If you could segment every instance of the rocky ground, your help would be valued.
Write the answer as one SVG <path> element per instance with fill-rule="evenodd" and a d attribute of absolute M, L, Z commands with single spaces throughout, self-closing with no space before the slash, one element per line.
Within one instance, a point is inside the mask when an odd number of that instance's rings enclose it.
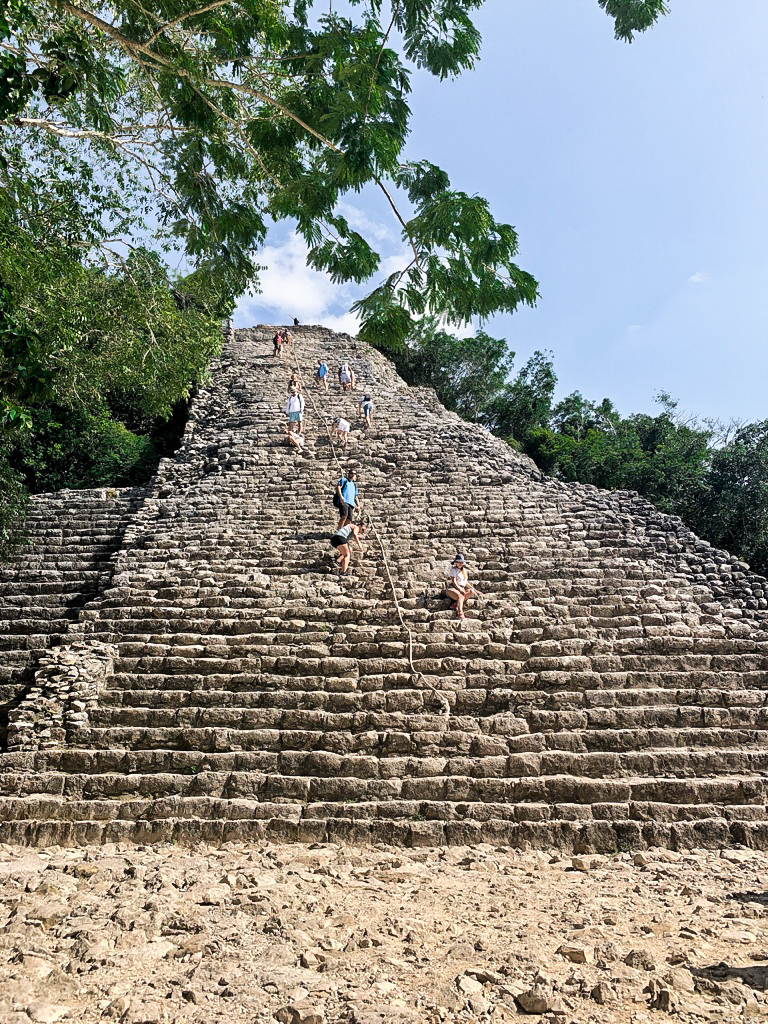
<path fill-rule="evenodd" d="M 263 845 L 191 850 L 174 846 L 29 850 L 0 846 L 0 1022 L 111 1021 L 138 1024 L 248 1021 L 290 1024 L 388 1024 L 501 1022 L 513 1019 L 568 1022 L 723 1021 L 768 1017 L 767 855 L 744 849 L 684 854 L 661 850 L 607 857 L 566 858 L 493 847 L 408 850 Z"/>

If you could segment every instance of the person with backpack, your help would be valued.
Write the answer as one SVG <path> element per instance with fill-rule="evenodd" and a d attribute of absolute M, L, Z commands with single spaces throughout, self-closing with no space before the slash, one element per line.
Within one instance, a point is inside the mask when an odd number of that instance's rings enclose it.
<path fill-rule="evenodd" d="M 374 405 L 370 394 L 364 394 L 359 403 L 358 410 L 358 414 L 364 421 L 365 428 L 371 427 L 374 409 Z"/>
<path fill-rule="evenodd" d="M 364 549 L 360 541 L 360 537 L 366 530 L 365 524 L 358 525 L 351 523 L 337 529 L 331 538 L 331 544 L 338 552 L 335 562 L 340 563 L 341 576 L 347 576 L 352 554 L 351 544 L 352 540 L 360 552 L 364 554 Z"/>
<path fill-rule="evenodd" d="M 457 611 L 457 618 L 461 620 L 465 619 L 464 605 L 472 596 L 476 596 L 476 592 L 468 582 L 468 573 L 466 567 L 467 563 L 465 557 L 462 553 L 457 553 L 451 564 L 449 578 L 446 582 L 444 592 L 446 597 L 451 598 L 452 606 Z"/>
<path fill-rule="evenodd" d="M 295 430 L 302 434 L 303 427 L 304 397 L 294 388 L 292 388 L 287 401 L 286 412 L 289 418 L 290 429 Z"/>
<path fill-rule="evenodd" d="M 348 363 L 346 362 L 340 364 L 338 372 L 339 381 L 342 391 L 346 392 L 352 388 L 353 380 L 353 375 Z"/>
<path fill-rule="evenodd" d="M 322 387 L 324 391 L 328 391 L 328 383 L 329 369 L 326 362 L 323 360 L 318 360 L 318 362 L 315 374 L 315 380 L 318 387 Z"/>
<path fill-rule="evenodd" d="M 346 523 L 351 523 L 359 506 L 358 488 L 356 481 L 356 470 L 351 470 L 346 477 L 342 477 L 337 484 L 335 493 L 334 504 L 339 510 L 340 517 L 337 529 L 341 529 Z"/>

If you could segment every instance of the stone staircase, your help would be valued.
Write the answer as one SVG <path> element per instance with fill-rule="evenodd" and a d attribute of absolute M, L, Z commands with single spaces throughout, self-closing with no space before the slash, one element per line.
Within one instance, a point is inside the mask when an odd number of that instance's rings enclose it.
<path fill-rule="evenodd" d="M 273 327 L 234 332 L 214 369 L 212 386 L 197 397 L 182 445 L 174 460 L 164 460 L 146 496 L 131 511 L 106 585 L 80 611 L 68 637 L 110 650 L 109 671 L 56 736 L 0 755 L 0 841 L 34 844 L 118 841 L 270 839 L 423 845 L 485 842 L 586 852 L 658 846 L 767 846 L 768 720 L 768 582 L 629 491 L 611 493 L 548 479 L 501 441 L 441 408 L 431 391 L 407 388 L 385 357 L 349 337 L 313 327 L 296 329 L 296 357 L 307 384 L 318 358 L 352 363 L 358 394 L 313 392 L 307 408 L 307 452 L 294 452 L 281 432 L 292 353 L 277 361 L 271 354 Z M 349 577 L 339 578 L 331 556 L 337 459 L 358 470 L 364 504 L 375 527 Z M 456 549 L 466 551 L 481 597 L 459 622 L 439 593 Z M 338 414 L 355 422 L 343 455 L 330 442 L 325 425 Z M 376 400 L 375 425 L 366 431 L 354 412 L 362 389 Z M 17 591 L 27 616 L 32 590 Z M 34 686 L 24 705 L 34 717 Z M 3 581 L 6 602 L 15 584 Z"/>
<path fill-rule="evenodd" d="M 37 662 L 42 652 L 59 643 L 78 619 L 80 609 L 98 593 L 100 588 L 111 576 L 110 559 L 120 545 L 127 520 L 138 509 L 144 493 L 141 488 L 58 492 L 34 497 L 26 523 L 26 542 L 12 559 L 0 565 L 0 750 L 7 744 L 8 713 L 15 707 L 31 684 Z"/>

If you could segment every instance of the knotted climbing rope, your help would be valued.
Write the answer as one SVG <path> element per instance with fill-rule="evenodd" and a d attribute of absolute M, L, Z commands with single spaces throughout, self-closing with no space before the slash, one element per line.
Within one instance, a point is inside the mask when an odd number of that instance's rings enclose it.
<path fill-rule="evenodd" d="M 451 714 L 450 704 L 445 694 L 436 687 L 415 667 L 413 659 L 413 649 L 414 645 L 413 634 L 404 617 L 397 594 L 395 583 L 391 574 L 387 552 L 380 534 L 376 527 L 370 514 L 365 513 L 366 524 L 375 538 L 381 551 L 383 563 L 391 590 L 396 611 L 401 625 L 408 637 L 408 664 L 415 680 L 419 680 L 434 692 L 442 704 L 447 723 Z M 332 455 L 336 462 L 339 472 L 343 478 L 343 467 L 336 452 L 336 448 L 328 422 L 318 407 L 309 387 L 306 392 L 319 419 L 326 431 L 331 449 Z M 304 386 L 297 351 L 297 341 L 294 337 L 291 347 L 297 378 L 304 391 Z"/>

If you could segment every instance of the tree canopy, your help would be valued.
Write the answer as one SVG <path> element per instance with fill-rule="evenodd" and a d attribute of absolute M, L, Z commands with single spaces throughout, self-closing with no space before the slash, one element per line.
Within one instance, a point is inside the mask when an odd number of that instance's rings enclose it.
<path fill-rule="evenodd" d="M 427 160 L 406 157 L 411 70 L 419 67 L 442 79 L 474 67 L 482 40 L 471 18 L 485 0 L 348 0 L 343 4 L 314 0 L 89 0 L 7 0 L 0 22 L 0 123 L 5 129 L 0 159 L 0 189 L 19 208 L 31 174 L 71 185 L 69 200 L 88 214 L 90 228 L 80 240 L 83 251 L 112 261 L 137 239 L 182 249 L 191 260 L 208 262 L 236 296 L 257 274 L 255 255 L 271 221 L 289 218 L 309 245 L 309 262 L 339 281 L 368 281 L 379 271 L 380 255 L 338 212 L 339 199 L 372 183 L 387 197 L 410 251 L 410 263 L 378 284 L 358 305 L 364 337 L 399 347 L 423 315 L 434 312 L 455 324 L 536 301 L 536 281 L 516 265 L 517 236 L 512 226 L 495 221 L 486 201 L 452 188 L 447 173 Z M 599 0 L 623 40 L 649 27 L 665 9 L 660 0 Z M 407 209 L 397 207 L 398 191 Z"/>
<path fill-rule="evenodd" d="M 230 314 L 237 296 L 258 282 L 258 252 L 272 223 L 288 219 L 307 243 L 309 263 L 338 281 L 370 282 L 371 291 L 357 303 L 364 338 L 400 350 L 436 313 L 450 326 L 536 302 L 538 283 L 515 263 L 518 241 L 513 226 L 496 221 L 485 199 L 452 188 L 448 174 L 420 155 L 406 153 L 412 71 L 421 68 L 443 80 L 475 67 L 482 41 L 473 19 L 483 0 L 7 0 L 0 7 L 0 549 L 9 541 L 13 517 L 22 507 L 24 480 L 33 487 L 130 482 L 147 459 L 154 422 L 192 392 L 220 343 L 218 322 Z M 411 255 L 398 271 L 380 279 L 381 254 L 340 212 L 342 200 L 367 186 L 377 188 L 387 200 Z M 665 10 L 660 0 L 598 0 L 624 41 L 649 27 Z"/>

